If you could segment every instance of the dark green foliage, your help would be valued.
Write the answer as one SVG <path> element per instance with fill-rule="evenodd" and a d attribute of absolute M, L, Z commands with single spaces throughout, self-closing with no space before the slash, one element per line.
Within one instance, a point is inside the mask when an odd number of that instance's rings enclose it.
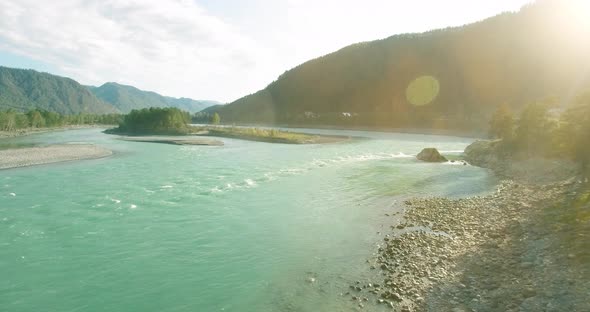
<path fill-rule="evenodd" d="M 498 108 L 492 117 L 490 124 L 489 137 L 496 139 L 502 139 L 506 141 L 512 141 L 514 134 L 514 117 L 508 106 L 504 104 L 498 107 Z"/>
<path fill-rule="evenodd" d="M 560 140 L 561 145 L 559 146 L 560 150 L 573 159 L 580 162 L 586 173 L 590 173 L 590 91 L 577 98 L 573 106 L 562 115 L 560 131 L 557 134 Z"/>
<path fill-rule="evenodd" d="M 15 131 L 28 128 L 52 128 L 73 125 L 92 125 L 96 124 L 109 125 L 114 125 L 119 123 L 122 119 L 122 115 L 116 114 L 105 114 L 101 115 L 91 114 L 62 115 L 52 112 L 37 110 L 32 110 L 26 113 L 22 113 L 12 110 L 0 111 L 0 131 Z"/>
<path fill-rule="evenodd" d="M 200 101 L 187 98 L 175 98 L 163 96 L 157 93 L 148 91 L 144 91 L 131 86 L 123 85 L 111 82 L 108 82 L 99 87 L 89 87 L 89 90 L 100 99 L 114 106 L 123 112 L 127 113 L 134 109 L 139 109 L 153 107 L 176 107 L 183 110 L 191 112 L 198 112 L 208 107 L 218 103 L 213 101 Z"/>
<path fill-rule="evenodd" d="M 115 132 L 130 134 L 185 134 L 189 132 L 190 114 L 177 108 L 156 108 L 152 107 L 139 110 L 133 110 L 125 116 L 123 121 Z"/>
<path fill-rule="evenodd" d="M 35 128 L 41 128 L 45 127 L 45 120 L 39 111 L 35 110 L 28 112 L 27 115 L 30 127 Z"/>
<path fill-rule="evenodd" d="M 526 106 L 519 117 L 513 139 L 496 135 L 496 137 L 500 137 L 504 140 L 495 145 L 495 152 L 497 156 L 517 158 L 544 157 L 549 158 L 570 159 L 580 164 L 585 174 L 590 174 L 590 91 L 577 97 L 567 110 L 563 111 L 559 116 L 550 112 L 551 102 L 546 101 L 532 103 Z M 503 126 L 498 126 L 509 115 L 500 108 L 490 123 L 490 133 L 502 133 Z"/>
<path fill-rule="evenodd" d="M 206 112 L 206 110 L 204 111 L 198 112 L 191 116 L 191 121 L 192 123 L 201 124 L 218 124 L 221 122 L 221 118 L 219 114 L 215 112 L 211 113 Z"/>
<path fill-rule="evenodd" d="M 212 115 L 204 111 L 203 111 L 195 113 L 191 117 L 191 121 L 192 123 L 203 124 L 209 123 L 211 121 Z"/>
<path fill-rule="evenodd" d="M 211 118 L 211 123 L 215 125 L 219 124 L 221 121 L 221 119 L 218 113 L 214 113 L 212 117 Z"/>
<path fill-rule="evenodd" d="M 551 95 L 566 98 L 570 89 L 586 72 L 590 50 L 590 33 L 571 18 L 565 1 L 545 0 L 526 7 L 517 13 L 506 13 L 474 24 L 419 34 L 399 35 L 380 40 L 351 45 L 331 54 L 309 61 L 286 72 L 264 89 L 215 110 L 223 117 L 225 123 L 261 123 L 355 126 L 371 127 L 444 128 L 475 130 L 486 130 L 486 124 L 498 103 L 511 103 L 511 110 L 520 112 L 523 104 Z M 411 82 L 420 76 L 433 76 L 439 81 L 440 93 L 430 104 L 419 106 L 411 105 L 406 97 L 406 90 Z M 343 117 L 343 113 L 350 113 L 352 117 Z"/>
<path fill-rule="evenodd" d="M 552 142 L 554 128 L 557 126 L 556 121 L 549 118 L 548 111 L 548 105 L 538 102 L 527 105 L 521 114 L 517 124 L 515 142 L 520 149 L 529 155 L 546 155 L 550 153 L 552 146 Z"/>
<path fill-rule="evenodd" d="M 116 109 L 110 105 L 99 100 L 84 87 L 72 79 L 57 76 L 32 70 L 14 69 L 0 66 L 0 110 L 14 109 L 15 111 L 24 112 L 36 109 L 45 110 L 58 113 L 63 115 L 80 114 L 92 114 L 117 113 Z"/>
<path fill-rule="evenodd" d="M 21 128 L 17 125 L 17 121 L 16 119 L 17 113 L 13 110 L 9 110 L 7 111 L 0 111 L 0 131 L 13 131 L 19 128 Z"/>

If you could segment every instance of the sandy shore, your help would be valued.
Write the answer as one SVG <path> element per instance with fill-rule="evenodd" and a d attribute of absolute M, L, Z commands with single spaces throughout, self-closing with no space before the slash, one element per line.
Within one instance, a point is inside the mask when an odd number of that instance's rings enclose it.
<path fill-rule="evenodd" d="M 223 146 L 224 144 L 222 141 L 204 138 L 191 136 L 123 136 L 120 140 L 139 142 L 160 143 L 164 144 L 181 145 L 194 145 L 217 146 Z"/>
<path fill-rule="evenodd" d="M 5 169 L 29 166 L 47 164 L 68 161 L 100 158 L 112 155 L 112 151 L 104 148 L 92 145 L 64 144 L 62 145 L 53 145 L 45 147 L 38 147 L 14 149 L 4 150 L 0 150 L 0 169 Z"/>

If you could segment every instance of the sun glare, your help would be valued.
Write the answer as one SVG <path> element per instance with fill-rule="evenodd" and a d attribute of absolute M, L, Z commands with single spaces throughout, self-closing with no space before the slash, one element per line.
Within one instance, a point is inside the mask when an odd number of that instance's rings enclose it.
<path fill-rule="evenodd" d="M 440 85 L 438 81 L 435 77 L 431 76 L 421 76 L 412 81 L 408 86 L 406 90 L 406 97 L 408 101 L 413 105 L 417 106 L 421 106 L 426 105 L 432 102 L 438 95 L 440 89 Z"/>
<path fill-rule="evenodd" d="M 586 36 L 590 35 L 590 1 L 586 0 L 573 0 L 571 5 L 568 7 L 572 10 L 571 14 L 572 18 L 571 24 L 579 30 L 579 35 Z"/>

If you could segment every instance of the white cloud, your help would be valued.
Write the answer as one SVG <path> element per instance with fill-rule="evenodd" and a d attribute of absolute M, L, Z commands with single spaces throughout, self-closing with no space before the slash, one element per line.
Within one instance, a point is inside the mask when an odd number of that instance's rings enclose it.
<path fill-rule="evenodd" d="M 210 15 L 192 1 L 181 0 L 163 1 L 158 0 L 92 1 L 73 0 L 55 1 L 19 0 L 0 2 L 0 39 L 3 43 L 0 48 L 51 64 L 67 75 L 87 84 L 101 84 L 106 81 L 116 81 L 171 95 L 228 100 L 238 97 L 260 86 L 247 81 L 254 75 L 260 62 L 272 59 L 271 55 L 252 40 L 218 18 Z"/>
<path fill-rule="evenodd" d="M 421 31 L 476 21 L 503 11 L 517 9 L 528 0 L 467 1 L 461 0 L 368 0 L 362 1 L 334 0 L 229 0 L 225 1 L 183 0 L 1 0 L 0 5 L 0 48 L 50 65 L 58 70 L 58 74 L 69 76 L 85 84 L 101 84 L 109 80 L 130 84 L 146 90 L 152 90 L 166 95 L 229 101 L 262 88 L 284 71 L 311 58 L 317 57 L 356 42 L 383 38 L 397 33 Z"/>

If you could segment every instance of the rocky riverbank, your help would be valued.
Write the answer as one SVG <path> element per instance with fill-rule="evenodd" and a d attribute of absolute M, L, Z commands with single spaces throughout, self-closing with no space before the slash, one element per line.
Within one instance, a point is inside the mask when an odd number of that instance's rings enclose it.
<path fill-rule="evenodd" d="M 381 307 L 397 311 L 590 311 L 590 217 L 590 186 L 587 179 L 574 176 L 566 180 L 559 176 L 552 176 L 549 183 L 537 179 L 530 183 L 537 175 L 529 175 L 517 181 L 505 180 L 499 184 L 497 191 L 489 195 L 460 199 L 436 198 L 416 198 L 405 201 L 402 221 L 394 224 L 379 245 L 375 257 L 369 260 L 371 268 L 380 271 L 382 278 L 351 284 L 348 294 L 359 310 Z M 493 170 L 506 176 L 520 174 L 516 169 Z"/>
<path fill-rule="evenodd" d="M 489 141 L 487 140 L 481 140 L 473 143 L 466 148 L 464 154 L 465 160 L 471 164 L 477 166 L 490 169 L 500 178 L 513 180 L 529 184 L 543 184 L 559 182 L 576 175 L 581 170 L 576 163 L 566 159 L 559 159 L 555 158 L 551 159 L 544 158 L 537 155 L 526 155 L 526 157 L 514 157 L 508 154 L 503 150 L 500 140 Z"/>
<path fill-rule="evenodd" d="M 0 169 L 6 169 L 62 162 L 69 161 L 87 159 L 93 159 L 100 158 L 112 155 L 112 151 L 98 146 L 86 144 L 62 144 L 43 147 L 20 148 L 16 149 L 0 150 Z"/>
<path fill-rule="evenodd" d="M 12 131 L 0 131 L 0 139 L 5 138 L 17 137 L 54 131 L 76 130 L 79 129 L 101 128 L 105 128 L 110 127 L 107 125 L 69 125 L 69 126 L 46 128 L 32 128 L 20 129 Z"/>

